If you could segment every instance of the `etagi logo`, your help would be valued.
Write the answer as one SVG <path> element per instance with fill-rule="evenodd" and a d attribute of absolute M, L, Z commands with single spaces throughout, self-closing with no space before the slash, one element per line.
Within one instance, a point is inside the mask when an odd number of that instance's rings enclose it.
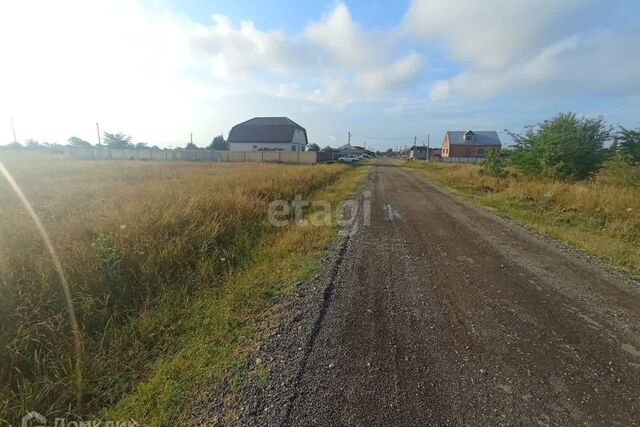
<path fill-rule="evenodd" d="M 46 417 L 41 414 L 35 411 L 31 411 L 26 415 L 22 418 L 21 427 L 46 427 Z"/>

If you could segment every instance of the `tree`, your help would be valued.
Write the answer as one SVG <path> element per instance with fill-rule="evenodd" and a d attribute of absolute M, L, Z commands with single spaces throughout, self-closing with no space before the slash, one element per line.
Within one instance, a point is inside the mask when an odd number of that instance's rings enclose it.
<path fill-rule="evenodd" d="M 187 143 L 184 149 L 189 150 L 195 150 L 200 149 L 192 142 L 188 142 L 190 143 Z"/>
<path fill-rule="evenodd" d="M 131 142 L 132 138 L 131 136 L 125 134 L 120 132 L 116 134 L 109 133 L 104 131 L 103 143 L 110 148 L 131 148 L 132 146 Z"/>
<path fill-rule="evenodd" d="M 627 129 L 621 126 L 619 131 L 616 136 L 619 141 L 619 150 L 623 153 L 627 155 L 635 162 L 640 162 L 640 128 L 635 130 L 631 129 Z"/>
<path fill-rule="evenodd" d="M 498 177 L 504 177 L 508 175 L 508 174 L 504 167 L 504 162 L 501 157 L 497 150 L 488 149 L 485 159 L 479 171 L 483 174 Z"/>
<path fill-rule="evenodd" d="M 225 140 L 223 136 L 224 135 L 218 135 L 213 138 L 211 144 L 206 148 L 216 150 L 227 150 L 229 149 L 229 145 Z"/>
<path fill-rule="evenodd" d="M 148 144 L 144 142 L 137 142 L 135 146 L 136 148 L 141 149 L 148 148 Z"/>
<path fill-rule="evenodd" d="M 37 140 L 33 139 L 30 138 L 25 141 L 25 146 L 28 148 L 38 148 L 40 147 L 40 143 Z"/>
<path fill-rule="evenodd" d="M 606 126 L 603 117 L 592 118 L 578 117 L 573 113 L 561 113 L 553 118 L 533 127 L 529 127 L 524 134 L 509 133 L 516 143 L 511 156 L 511 163 L 527 175 L 538 175 L 556 178 L 573 179 L 581 179 L 587 177 L 600 167 L 605 158 L 604 142 L 609 140 L 611 129 Z"/>
<path fill-rule="evenodd" d="M 317 144 L 313 143 L 309 145 L 308 144 L 307 151 L 311 151 L 315 152 L 320 151 L 320 147 Z"/>
<path fill-rule="evenodd" d="M 68 139 L 68 145 L 74 147 L 92 147 L 92 144 L 78 137 L 74 136 L 73 136 Z"/>

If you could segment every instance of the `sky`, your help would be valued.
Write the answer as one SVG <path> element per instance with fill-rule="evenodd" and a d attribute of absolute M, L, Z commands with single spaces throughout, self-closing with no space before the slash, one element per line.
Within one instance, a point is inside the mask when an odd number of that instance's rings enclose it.
<path fill-rule="evenodd" d="M 0 3 L 0 144 L 13 142 L 12 119 L 18 140 L 65 143 L 73 135 L 97 143 L 96 122 L 102 131 L 130 133 L 135 141 L 166 147 L 184 146 L 192 132 L 195 144 L 206 147 L 217 134 L 227 135 L 232 126 L 255 116 L 287 116 L 307 129 L 310 143 L 337 146 L 346 143 L 349 131 L 353 134 L 351 142 L 379 150 L 429 141 L 433 147 L 441 144 L 445 130 L 497 130 L 508 144 L 509 138 L 502 130 L 519 131 L 565 110 L 588 116 L 602 115 L 612 125 L 640 127 L 640 2 L 633 0 L 377 0 L 336 1 L 160 0 L 59 0 L 55 1 L 7 0 Z"/>

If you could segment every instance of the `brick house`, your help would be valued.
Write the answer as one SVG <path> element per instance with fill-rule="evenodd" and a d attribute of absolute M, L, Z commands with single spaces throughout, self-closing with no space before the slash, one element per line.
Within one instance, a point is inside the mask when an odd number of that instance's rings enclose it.
<path fill-rule="evenodd" d="M 443 141 L 441 152 L 441 157 L 470 158 L 483 158 L 490 151 L 500 152 L 501 146 L 501 142 L 496 131 L 470 131 L 447 131 Z"/>

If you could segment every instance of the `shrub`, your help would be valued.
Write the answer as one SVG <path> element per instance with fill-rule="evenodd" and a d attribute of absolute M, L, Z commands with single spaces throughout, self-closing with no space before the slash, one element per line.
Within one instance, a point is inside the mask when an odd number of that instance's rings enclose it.
<path fill-rule="evenodd" d="M 574 179 L 582 179 L 590 175 L 600 167 L 605 157 L 604 142 L 609 139 L 610 131 L 606 126 L 602 117 L 592 118 L 579 118 L 573 113 L 560 113 L 555 117 L 529 129 L 523 134 L 510 133 L 516 143 L 511 158 L 512 163 L 520 170 L 527 175 L 538 175 L 555 178 Z"/>
<path fill-rule="evenodd" d="M 489 150 L 480 170 L 482 174 L 491 176 L 500 177 L 504 177 L 508 175 L 508 172 L 505 170 L 503 161 L 498 153 L 492 150 Z"/>
<path fill-rule="evenodd" d="M 604 164 L 603 168 L 599 170 L 596 176 L 596 182 L 625 187 L 640 189 L 640 164 L 633 161 L 633 158 L 628 154 L 619 152 Z"/>
<path fill-rule="evenodd" d="M 628 156 L 635 162 L 640 162 L 640 129 L 633 130 L 620 127 L 620 131 L 617 135 L 620 142 L 619 148 L 621 152 Z"/>

